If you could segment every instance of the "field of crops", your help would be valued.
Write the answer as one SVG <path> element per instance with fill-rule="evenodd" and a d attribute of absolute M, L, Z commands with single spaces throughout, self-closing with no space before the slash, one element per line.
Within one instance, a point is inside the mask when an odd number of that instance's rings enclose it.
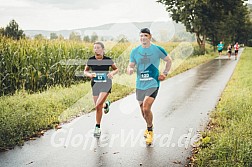
<path fill-rule="evenodd" d="M 14 93 L 18 90 L 26 90 L 30 93 L 40 91 L 47 90 L 47 88 L 55 85 L 68 86 L 77 82 L 84 80 L 82 71 L 83 71 L 86 60 L 93 54 L 93 44 L 89 43 L 59 40 L 36 40 L 24 39 L 17 41 L 5 38 L 6 37 L 0 37 L 0 57 L 1 61 L 0 72 L 0 96 Z M 114 59 L 121 71 L 125 71 L 129 58 L 130 50 L 137 44 L 125 43 L 105 42 L 106 52 L 107 55 Z M 165 44 L 164 47 L 170 51 L 178 44 Z"/>
<path fill-rule="evenodd" d="M 80 44 L 72 42 L 63 42 L 43 40 L 42 41 L 30 40 L 22 40 L 16 41 L 2 37 L 0 39 L 0 54 L 1 58 L 0 75 L 0 85 L 1 95 L 12 93 L 19 89 L 23 89 L 28 90 L 32 92 L 46 89 L 48 86 L 60 84 L 65 86 L 69 85 L 73 82 L 74 78 L 74 73 L 80 66 L 61 65 L 60 60 L 71 59 L 83 59 L 92 52 L 91 47 L 86 44 Z"/>
<path fill-rule="evenodd" d="M 83 80 L 79 72 L 83 70 L 86 59 L 92 55 L 92 44 L 88 43 L 69 41 L 40 40 L 29 40 L 25 39 L 16 41 L 2 37 L 0 37 L 0 54 L 1 58 L 0 75 L 0 95 L 11 94 L 20 89 L 24 89 L 33 92 L 44 90 L 51 86 L 56 85 L 68 86 L 79 80 Z M 128 47 L 126 43 L 119 46 L 117 45 L 108 52 L 109 56 L 116 58 Z"/>

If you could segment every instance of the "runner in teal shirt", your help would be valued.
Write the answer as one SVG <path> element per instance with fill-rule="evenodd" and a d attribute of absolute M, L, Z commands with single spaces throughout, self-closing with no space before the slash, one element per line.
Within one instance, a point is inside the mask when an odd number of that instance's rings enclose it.
<path fill-rule="evenodd" d="M 149 28 L 143 28 L 140 32 L 140 39 L 141 45 L 133 49 L 130 55 L 130 61 L 127 69 L 127 73 L 131 75 L 134 71 L 135 66 L 137 74 L 136 83 L 136 97 L 140 106 L 141 111 L 147 125 L 147 128 L 144 133 L 144 137 L 146 138 L 146 144 L 149 145 L 152 143 L 153 139 L 153 115 L 151 109 L 153 103 L 158 93 L 160 82 L 164 80 L 166 76 L 167 76 L 171 66 L 171 58 L 163 48 L 159 46 L 155 45 L 150 42 L 152 37 Z M 159 71 L 160 59 L 164 60 L 166 62 L 164 71 L 160 73 Z"/>
<path fill-rule="evenodd" d="M 220 57 L 222 55 L 222 51 L 224 47 L 224 45 L 221 40 L 220 42 L 217 46 L 218 52 Z"/>
<path fill-rule="evenodd" d="M 136 84 L 136 88 L 141 90 L 145 90 L 149 88 L 155 88 L 159 87 L 160 83 L 158 79 L 159 74 L 159 70 L 158 70 L 160 62 L 160 59 L 164 59 L 167 55 L 167 53 L 162 47 L 152 44 L 151 44 L 149 48 L 143 48 L 141 45 L 134 49 L 132 51 L 130 55 L 130 62 L 137 64 L 137 73 Z"/>

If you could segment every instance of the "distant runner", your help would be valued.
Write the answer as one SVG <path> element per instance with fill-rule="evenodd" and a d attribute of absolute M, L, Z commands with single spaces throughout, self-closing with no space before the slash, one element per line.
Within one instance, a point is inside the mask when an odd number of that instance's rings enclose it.
<path fill-rule="evenodd" d="M 228 58 L 231 59 L 232 48 L 231 44 L 229 44 L 227 50 L 228 54 Z"/>
<path fill-rule="evenodd" d="M 220 42 L 217 46 L 218 52 L 220 57 L 222 54 L 222 52 L 224 45 L 221 40 Z"/>
<path fill-rule="evenodd" d="M 235 60 L 237 60 L 238 51 L 239 49 L 239 45 L 237 41 L 235 45 L 234 44 L 235 56 Z"/>

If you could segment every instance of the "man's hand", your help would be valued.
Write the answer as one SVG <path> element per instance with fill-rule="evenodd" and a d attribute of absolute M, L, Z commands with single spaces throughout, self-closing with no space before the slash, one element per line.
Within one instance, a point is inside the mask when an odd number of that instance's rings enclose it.
<path fill-rule="evenodd" d="M 160 74 L 162 75 L 159 75 L 158 80 L 161 81 L 165 80 L 166 76 L 164 74 Z"/>
<path fill-rule="evenodd" d="M 134 68 L 129 67 L 127 68 L 127 72 L 129 75 L 133 74 L 134 70 Z"/>

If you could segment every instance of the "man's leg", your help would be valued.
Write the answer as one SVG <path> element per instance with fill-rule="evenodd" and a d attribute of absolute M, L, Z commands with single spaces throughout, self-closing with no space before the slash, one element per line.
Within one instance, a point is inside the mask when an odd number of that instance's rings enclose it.
<path fill-rule="evenodd" d="M 153 103 L 158 92 L 158 88 L 149 88 L 151 89 L 143 90 L 138 90 L 136 91 L 137 99 L 139 103 L 143 118 L 145 119 L 147 125 L 147 129 L 145 130 L 144 135 L 146 142 L 146 144 L 150 145 L 152 143 L 153 139 L 153 115 L 151 109 Z"/>
<path fill-rule="evenodd" d="M 147 128 L 144 133 L 144 137 L 146 138 L 145 141 L 146 139 L 146 144 L 150 145 L 152 143 L 154 134 L 153 133 L 153 115 L 151 109 L 153 103 L 155 99 L 152 97 L 150 97 L 146 96 L 143 102 L 142 106 L 142 110 L 143 116 L 146 122 L 147 126 Z"/>
<path fill-rule="evenodd" d="M 152 127 L 153 115 L 151 109 L 153 103 L 155 99 L 152 97 L 150 97 L 146 96 L 142 104 L 142 110 L 143 116 L 147 124 L 147 127 Z"/>

